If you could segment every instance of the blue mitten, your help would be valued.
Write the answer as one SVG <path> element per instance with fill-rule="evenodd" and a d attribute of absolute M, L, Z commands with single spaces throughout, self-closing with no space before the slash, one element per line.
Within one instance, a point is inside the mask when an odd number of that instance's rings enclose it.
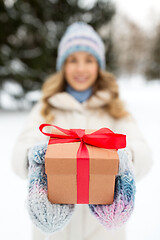
<path fill-rule="evenodd" d="M 114 200 L 112 204 L 108 205 L 103 205 L 89 204 L 89 208 L 91 212 L 101 224 L 102 224 L 108 229 L 121 227 L 129 218 L 134 208 L 134 204 L 136 188 L 135 184 L 134 171 L 132 161 L 128 156 L 126 149 L 120 149 L 118 150 L 119 160 L 119 171 L 117 176 L 116 177 L 115 183 Z"/>
<path fill-rule="evenodd" d="M 29 149 L 28 156 L 29 164 L 29 168 L 28 179 L 29 177 L 28 195 L 25 204 L 30 217 L 33 223 L 42 231 L 48 233 L 52 233 L 59 230 L 66 225 L 69 221 L 74 211 L 74 204 L 53 204 L 48 200 L 47 191 L 47 176 L 45 173 L 45 155 L 47 147 L 47 143 L 43 144 L 36 145 Z"/>

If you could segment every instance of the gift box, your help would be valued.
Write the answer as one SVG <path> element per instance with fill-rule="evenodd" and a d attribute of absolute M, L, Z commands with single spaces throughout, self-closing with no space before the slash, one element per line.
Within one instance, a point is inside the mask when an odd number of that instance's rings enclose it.
<path fill-rule="evenodd" d="M 48 198 L 51 203 L 64 204 L 112 204 L 114 197 L 115 177 L 118 173 L 119 161 L 117 150 L 119 148 L 125 147 L 125 135 L 119 134 L 114 134 L 110 129 L 104 128 L 99 130 L 91 129 L 69 129 L 69 130 L 60 128 L 54 125 L 46 124 L 42 124 L 40 127 L 41 132 L 45 126 L 53 126 L 57 129 L 52 129 L 51 133 L 42 133 L 44 134 L 51 137 L 50 138 L 45 156 L 45 171 L 47 175 L 48 193 Z"/>

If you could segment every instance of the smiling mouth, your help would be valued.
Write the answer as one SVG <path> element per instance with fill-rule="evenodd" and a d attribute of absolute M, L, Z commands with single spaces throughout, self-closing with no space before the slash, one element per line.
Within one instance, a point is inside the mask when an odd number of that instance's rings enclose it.
<path fill-rule="evenodd" d="M 80 82 L 84 82 L 88 80 L 88 78 L 86 77 L 75 77 L 74 80 Z"/>

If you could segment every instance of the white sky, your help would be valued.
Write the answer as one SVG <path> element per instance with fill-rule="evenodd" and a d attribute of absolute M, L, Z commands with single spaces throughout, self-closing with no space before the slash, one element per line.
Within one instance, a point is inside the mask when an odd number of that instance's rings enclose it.
<path fill-rule="evenodd" d="M 125 13 L 133 20 L 146 28 L 147 26 L 149 27 L 153 24 L 157 24 L 155 23 L 159 20 L 160 22 L 160 0 L 112 0 L 116 3 L 119 10 L 120 11 Z"/>
<path fill-rule="evenodd" d="M 159 20 L 160 23 L 160 0 L 113 0 L 113 2 L 117 3 L 117 6 L 120 12 L 123 12 L 129 16 L 129 17 L 142 26 L 146 28 L 151 26 L 157 22 Z"/>
<path fill-rule="evenodd" d="M 117 4 L 117 10 L 128 15 L 129 18 L 133 20 L 141 26 L 147 28 L 149 28 L 156 24 L 157 21 L 159 20 L 160 23 L 160 0 L 111 0 Z M 90 0 L 84 1 L 86 0 L 80 0 L 80 1 L 83 5 L 84 6 L 89 6 L 93 4 L 97 0 Z M 108 0 L 104 0 L 102 1 L 106 1 Z"/>

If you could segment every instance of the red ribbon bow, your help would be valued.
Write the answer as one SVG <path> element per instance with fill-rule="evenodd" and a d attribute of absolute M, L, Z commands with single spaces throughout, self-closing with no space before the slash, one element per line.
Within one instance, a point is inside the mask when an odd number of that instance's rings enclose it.
<path fill-rule="evenodd" d="M 102 128 L 94 132 L 89 134 L 85 134 L 85 129 L 69 129 L 69 130 L 61 128 L 55 125 L 47 124 L 42 124 L 39 126 L 39 130 L 45 135 L 50 137 L 48 144 L 64 143 L 75 142 L 81 142 L 77 152 L 77 203 L 89 203 L 89 153 L 86 144 L 92 145 L 98 147 L 108 149 L 116 149 L 125 148 L 126 146 L 126 135 L 121 134 L 117 134 L 111 131 L 110 129 L 106 128 Z M 66 135 L 47 133 L 43 132 L 43 128 L 47 126 L 52 126 L 56 128 L 60 131 L 66 134 Z M 53 138 L 57 138 L 58 139 L 53 139 Z"/>

